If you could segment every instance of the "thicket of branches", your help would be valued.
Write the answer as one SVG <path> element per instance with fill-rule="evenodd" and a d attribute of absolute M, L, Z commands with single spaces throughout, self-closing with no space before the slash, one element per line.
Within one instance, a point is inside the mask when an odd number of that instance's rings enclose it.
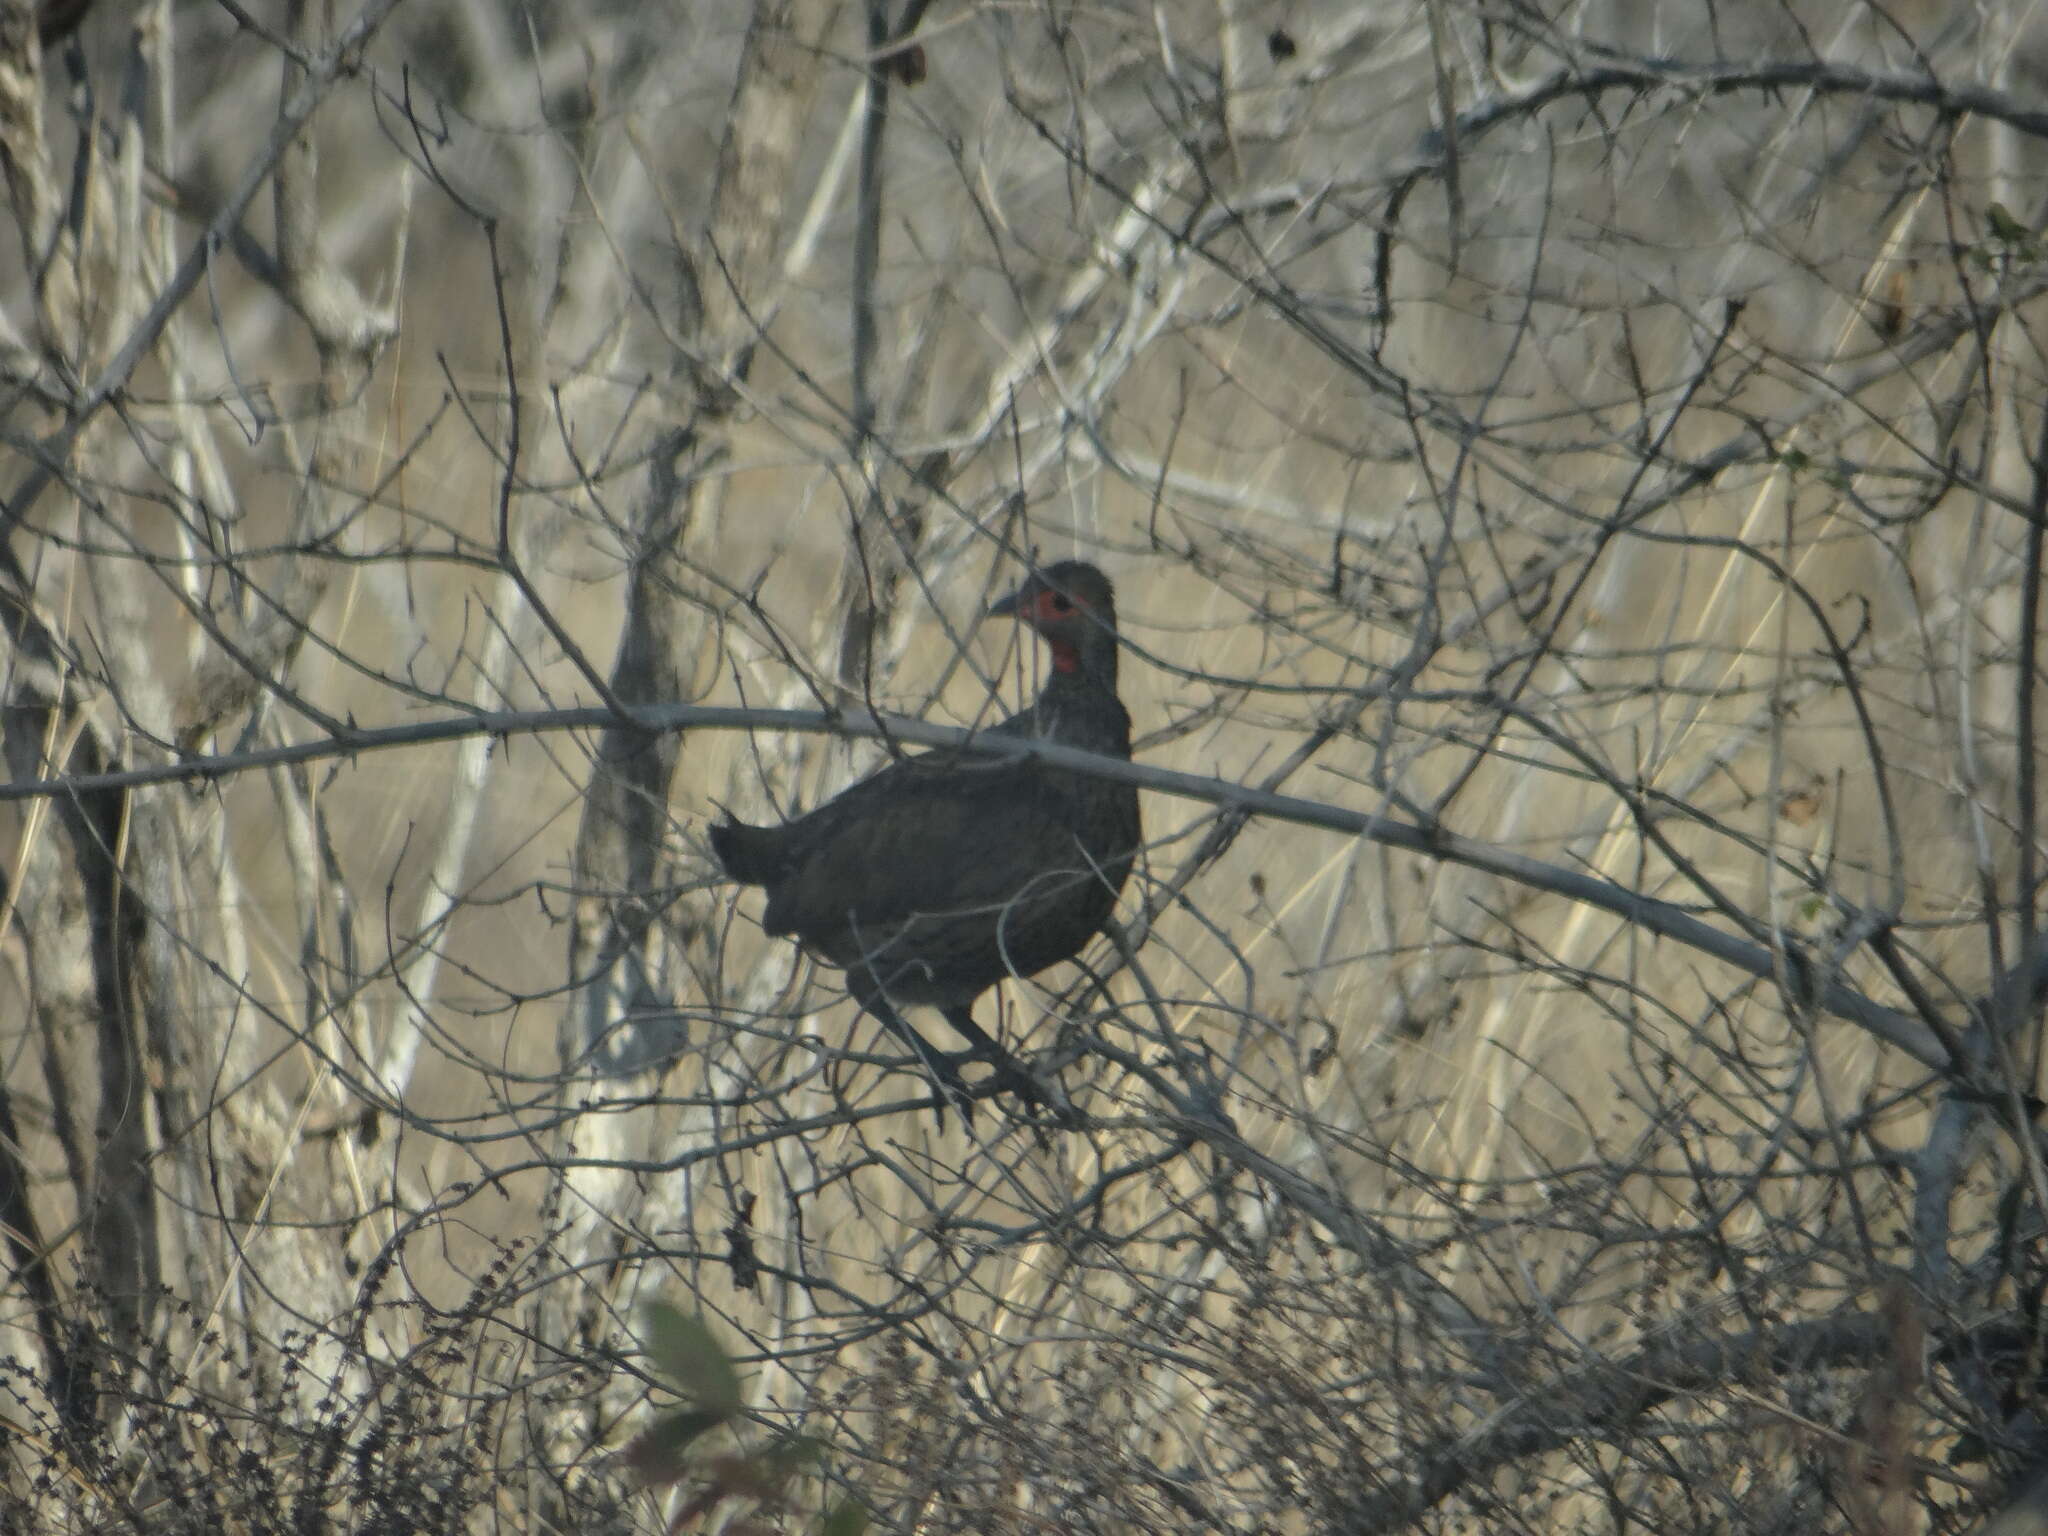
<path fill-rule="evenodd" d="M 850 1493 L 891 1530 L 1891 1532 L 2048 1529 L 2041 1011 L 2048 975 L 2038 641 L 2048 504 L 2048 27 L 2021 4 L 1130 3 L 501 6 L 466 0 L 256 5 L 0 0 L 0 161 L 14 224 L 0 297 L 5 463 L 0 1219 L 8 1254 L 0 1529 L 654 1531 L 707 1486 L 644 1489 L 620 1449 L 674 1404 L 647 1304 L 703 1313 L 739 1367 L 742 1450 L 800 1429 L 827 1447 L 779 1519 L 807 1530 Z M 1072 1106 L 1058 1123 L 1000 1096 L 940 1122 L 915 1064 L 718 879 L 702 831 L 719 806 L 765 820 L 1028 697 L 1043 661 L 981 610 L 1031 562 L 1073 554 L 1116 577 L 1149 841 L 1115 927 L 1077 963 L 984 998 L 981 1014 Z"/>

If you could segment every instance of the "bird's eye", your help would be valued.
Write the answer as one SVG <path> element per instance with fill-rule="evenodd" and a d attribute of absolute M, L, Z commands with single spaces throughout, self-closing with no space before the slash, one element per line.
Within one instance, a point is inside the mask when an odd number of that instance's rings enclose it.
<path fill-rule="evenodd" d="M 1050 596 L 1050 605 L 1054 610 L 1062 613 L 1071 611 L 1073 604 L 1064 594 L 1055 593 Z"/>

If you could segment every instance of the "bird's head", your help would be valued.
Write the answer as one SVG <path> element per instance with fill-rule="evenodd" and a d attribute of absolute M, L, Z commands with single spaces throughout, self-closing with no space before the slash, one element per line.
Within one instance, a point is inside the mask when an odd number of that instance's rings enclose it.
<path fill-rule="evenodd" d="M 1096 566 L 1080 561 L 1062 561 L 1034 572 L 1017 590 L 991 606 L 990 615 L 1012 615 L 1038 632 L 1051 650 L 1055 669 L 1061 672 L 1079 671 L 1087 657 L 1107 659 L 1113 679 L 1116 624 L 1113 584 Z"/>

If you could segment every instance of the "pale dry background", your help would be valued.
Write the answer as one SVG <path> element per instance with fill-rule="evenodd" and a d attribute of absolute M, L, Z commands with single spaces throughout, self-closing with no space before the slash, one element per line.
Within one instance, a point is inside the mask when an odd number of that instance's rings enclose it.
<path fill-rule="evenodd" d="M 812 1 L 662 8 L 407 0 L 347 70 L 320 62 L 355 11 L 97 6 L 40 50 L 12 5 L 0 127 L 18 226 L 7 291 L 9 767 L 19 780 L 332 739 L 317 761 L 11 807 L 5 988 L 13 1518 L 49 1529 L 410 1528 L 656 1530 L 663 1516 L 602 1457 L 647 1419 L 640 1304 L 662 1296 L 720 1320 L 766 1423 L 808 1425 L 887 1529 L 1961 1530 L 2029 1488 L 2044 1445 L 2028 1351 L 2047 1186 L 2006 1095 L 2038 1088 L 2032 723 L 2023 686 L 2041 421 L 2048 26 L 2031 5 L 1285 3 L 932 6 L 862 182 L 868 16 Z M 940 1127 L 885 1036 L 757 929 L 758 899 L 715 882 L 705 819 L 811 805 L 884 752 L 824 736 L 689 730 L 652 763 L 635 733 L 538 729 L 356 753 L 350 731 L 601 702 L 862 705 L 964 726 L 1029 697 L 1042 658 L 978 613 L 1034 552 L 1094 559 L 1117 579 L 1139 760 L 1414 822 L 1681 905 L 1755 945 L 1760 975 L 1523 880 L 1313 826 L 1256 818 L 1219 849 L 1214 805 L 1148 793 L 1148 853 L 1121 915 L 1144 947 L 1002 989 L 1002 1031 L 1074 1097 L 1076 1126 L 1035 1128 L 1001 1102 Z M 291 49 L 326 95 L 313 125 L 269 158 Z M 144 314 L 210 223 L 224 239 L 160 334 Z M 221 216 L 250 166 L 268 173 L 245 220 Z"/>

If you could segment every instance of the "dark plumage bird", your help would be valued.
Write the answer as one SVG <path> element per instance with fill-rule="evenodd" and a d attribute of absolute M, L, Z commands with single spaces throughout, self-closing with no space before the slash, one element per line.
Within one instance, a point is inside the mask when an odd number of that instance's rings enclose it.
<path fill-rule="evenodd" d="M 1009 1085 L 1029 1091 L 1030 1079 L 972 1017 L 974 1000 L 1006 976 L 1028 976 L 1076 954 L 1108 921 L 1142 840 L 1136 787 L 1038 764 L 938 751 L 899 760 L 798 819 L 770 828 L 728 821 L 708 829 L 713 848 L 731 879 L 767 888 L 766 932 L 793 937 L 816 957 L 845 971 L 848 989 L 864 1009 L 898 1034 L 941 1082 L 957 1091 L 964 1060 L 991 1060 Z M 1069 560 L 1040 571 L 988 611 L 1030 624 L 1052 651 L 1052 673 L 1035 703 L 990 729 L 1000 735 L 1044 739 L 1128 760 L 1131 721 L 1116 692 L 1118 649 L 1113 587 L 1095 566 Z M 934 1005 L 974 1048 L 954 1056 L 935 1051 L 900 1015 L 908 1005 Z"/>

